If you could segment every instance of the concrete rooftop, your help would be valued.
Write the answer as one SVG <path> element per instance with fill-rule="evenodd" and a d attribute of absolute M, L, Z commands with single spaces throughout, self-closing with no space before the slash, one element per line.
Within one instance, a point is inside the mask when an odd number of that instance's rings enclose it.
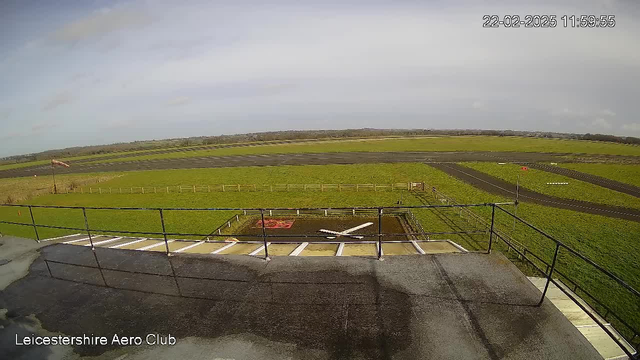
<path fill-rule="evenodd" d="M 48 263 L 55 278 L 50 278 L 43 259 L 95 266 L 95 259 L 90 247 L 56 244 L 42 248 L 25 277 L 14 282 L 0 293 L 0 307 L 8 310 L 0 320 L 0 358 L 78 358 L 85 356 L 112 359 L 127 354 L 126 359 L 344 359 L 568 359 L 601 359 L 598 353 L 571 323 L 547 300 L 538 308 L 540 291 L 501 254 L 447 254 L 386 257 L 384 261 L 355 257 L 275 257 L 269 262 L 254 257 L 226 255 L 210 256 L 179 254 L 169 258 L 163 253 L 103 248 L 95 249 L 101 267 L 133 272 L 120 272 Z M 51 347 L 15 347 L 15 337 L 33 333 L 53 332 L 76 336 L 81 334 L 143 336 L 149 333 L 171 334 L 177 338 L 176 346 L 117 347 L 113 346 Z M 142 274 L 140 272 L 169 275 L 174 272 L 179 278 Z"/>

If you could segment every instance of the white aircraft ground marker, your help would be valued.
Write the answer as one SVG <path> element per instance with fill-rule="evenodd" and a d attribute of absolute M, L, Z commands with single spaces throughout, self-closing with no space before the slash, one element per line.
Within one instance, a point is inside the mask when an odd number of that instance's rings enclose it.
<path fill-rule="evenodd" d="M 85 237 L 87 238 L 83 238 L 69 241 L 63 242 L 63 244 L 71 244 L 77 242 L 89 240 L 89 237 Z"/>
<path fill-rule="evenodd" d="M 298 246 L 289 256 L 298 256 L 306 247 L 309 243 L 308 242 L 304 242 Z"/>
<path fill-rule="evenodd" d="M 261 246 L 249 254 L 249 255 L 254 256 L 260 252 L 260 251 L 264 250 L 265 246 L 263 245 Z M 267 243 L 267 248 L 270 244 L 272 243 Z"/>
<path fill-rule="evenodd" d="M 351 235 L 349 234 L 360 229 L 373 225 L 373 222 L 368 222 L 358 226 L 339 232 L 330 230 L 322 229 L 318 231 L 322 232 L 335 235 L 337 236 L 329 236 L 326 238 L 330 239 L 334 239 L 337 237 L 345 236 L 350 237 L 357 239 L 362 239 L 365 237 L 356 235 Z"/>
<path fill-rule="evenodd" d="M 93 243 L 94 246 L 99 245 L 116 241 L 122 239 L 122 237 L 117 237 L 115 238 L 106 240 Z M 91 244 L 87 244 L 83 246 L 91 246 Z"/>
<path fill-rule="evenodd" d="M 163 241 L 159 241 L 161 242 L 147 246 L 137 249 L 136 250 L 142 251 L 154 248 L 165 244 L 165 242 Z M 167 244 L 172 242 L 176 240 L 169 240 L 166 242 Z"/>
<path fill-rule="evenodd" d="M 426 253 L 419 245 L 416 241 L 412 240 L 411 242 L 416 249 L 420 254 L 425 255 Z"/>
<path fill-rule="evenodd" d="M 175 251 L 174 252 L 178 253 L 195 247 L 205 243 L 205 241 L 200 241 L 182 248 L 179 249 Z"/>
<path fill-rule="evenodd" d="M 142 238 L 133 241 L 109 247 L 110 248 L 115 249 L 113 248 L 118 248 L 123 247 L 129 245 L 131 245 L 148 239 L 146 238 Z"/>
<path fill-rule="evenodd" d="M 232 242 L 210 253 L 211 254 L 217 254 L 222 251 L 227 249 L 237 244 L 237 242 Z"/>
<path fill-rule="evenodd" d="M 57 237 L 41 240 L 39 241 L 42 242 L 57 240 L 74 236 L 82 235 L 81 233 L 77 233 L 77 234 L 68 235 Z"/>

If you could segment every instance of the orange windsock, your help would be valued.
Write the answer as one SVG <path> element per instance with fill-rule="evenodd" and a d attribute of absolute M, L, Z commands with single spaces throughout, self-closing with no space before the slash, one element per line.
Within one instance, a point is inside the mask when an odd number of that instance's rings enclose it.
<path fill-rule="evenodd" d="M 67 167 L 67 168 L 71 166 L 63 162 L 56 160 L 52 159 L 51 162 L 52 166 L 55 165 L 64 166 L 62 167 Z"/>

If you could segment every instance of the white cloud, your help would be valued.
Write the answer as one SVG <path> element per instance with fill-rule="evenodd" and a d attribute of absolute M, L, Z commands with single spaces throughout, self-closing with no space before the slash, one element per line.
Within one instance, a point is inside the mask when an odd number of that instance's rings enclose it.
<path fill-rule="evenodd" d="M 594 128 L 605 129 L 609 129 L 612 127 L 611 123 L 603 118 L 596 118 L 596 119 L 592 121 L 591 126 Z"/>
<path fill-rule="evenodd" d="M 70 103 L 74 101 L 74 98 L 70 92 L 66 90 L 58 92 L 46 99 L 44 103 L 41 108 L 42 111 L 49 111 L 54 109 L 62 105 Z"/>
<path fill-rule="evenodd" d="M 167 105 L 171 106 L 175 106 L 184 105 L 190 102 L 192 100 L 188 97 L 183 96 L 179 96 L 169 100 L 167 103 Z"/>
<path fill-rule="evenodd" d="M 486 103 L 482 101 L 474 101 L 472 104 L 472 108 L 478 110 L 485 110 L 487 107 Z"/>
<path fill-rule="evenodd" d="M 611 117 L 616 116 L 616 113 L 613 111 L 609 109 L 604 109 L 600 112 L 602 116 L 607 116 Z"/>
<path fill-rule="evenodd" d="M 640 123 L 630 123 L 628 124 L 624 124 L 622 125 L 622 129 L 626 131 L 629 131 L 636 134 L 640 134 Z"/>
<path fill-rule="evenodd" d="M 98 10 L 80 19 L 67 23 L 52 33 L 49 39 L 56 43 L 68 44 L 72 45 L 85 40 L 93 39 L 121 30 L 126 30 L 138 28 L 148 25 L 151 21 L 150 15 L 141 9 L 129 7 L 118 7 L 113 9 L 103 8 Z"/>

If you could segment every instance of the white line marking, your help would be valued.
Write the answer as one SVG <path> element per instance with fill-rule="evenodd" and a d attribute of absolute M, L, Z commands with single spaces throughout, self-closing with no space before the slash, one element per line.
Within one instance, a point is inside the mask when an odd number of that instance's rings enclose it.
<path fill-rule="evenodd" d="M 87 238 L 83 238 L 69 241 L 63 242 L 63 244 L 71 244 L 77 242 L 88 240 L 89 240 L 89 237 L 85 237 Z"/>
<path fill-rule="evenodd" d="M 289 256 L 298 256 L 306 247 L 309 243 L 308 242 L 304 242 L 296 248 Z"/>
<path fill-rule="evenodd" d="M 179 249 L 175 251 L 174 252 L 178 253 L 200 245 L 205 243 L 205 241 L 201 241 L 193 244 Z"/>
<path fill-rule="evenodd" d="M 467 250 L 461 246 L 454 242 L 450 240 L 445 240 L 454 246 L 455 247 L 464 252 L 468 252 L 468 250 Z"/>
<path fill-rule="evenodd" d="M 94 246 L 99 245 L 116 241 L 122 239 L 122 237 L 117 237 L 115 238 L 106 240 L 93 243 Z M 91 244 L 86 244 L 88 245 L 83 245 L 86 246 L 91 246 Z"/>
<path fill-rule="evenodd" d="M 377 251 L 380 250 L 380 256 L 383 256 L 384 255 L 383 248 L 382 250 L 379 246 L 379 243 L 376 243 L 376 249 Z"/>
<path fill-rule="evenodd" d="M 411 242 L 417 251 L 422 255 L 426 254 L 426 252 L 416 243 L 417 242 L 412 240 Z"/>
<path fill-rule="evenodd" d="M 342 243 L 340 243 L 337 251 L 335 256 L 342 256 L 343 251 L 345 244 L 343 241 Z"/>
<path fill-rule="evenodd" d="M 57 240 L 70 237 L 75 236 L 81 235 L 81 233 L 77 233 L 77 234 L 68 235 L 57 237 L 47 239 L 43 240 L 40 240 L 40 242 L 43 242 Z"/>
<path fill-rule="evenodd" d="M 163 241 L 158 242 L 158 243 L 147 246 L 137 249 L 136 250 L 142 251 L 150 249 L 157 247 L 161 245 L 163 245 L 166 243 Z M 169 240 L 168 239 L 167 244 L 172 242 L 176 240 Z"/>
<path fill-rule="evenodd" d="M 263 245 L 261 246 L 249 254 L 249 255 L 254 256 L 260 252 L 260 251 L 264 250 L 265 246 Z M 267 248 L 270 244 L 271 246 L 271 243 L 267 243 Z"/>
<path fill-rule="evenodd" d="M 146 238 L 141 238 L 143 239 L 138 239 L 133 241 L 109 247 L 110 248 L 118 248 L 123 247 L 129 245 L 131 245 L 148 239 Z"/>
<path fill-rule="evenodd" d="M 216 250 L 210 253 L 211 254 L 217 254 L 222 251 L 227 249 L 237 244 L 237 242 L 233 242 L 229 244 L 224 246 L 223 247 Z"/>

